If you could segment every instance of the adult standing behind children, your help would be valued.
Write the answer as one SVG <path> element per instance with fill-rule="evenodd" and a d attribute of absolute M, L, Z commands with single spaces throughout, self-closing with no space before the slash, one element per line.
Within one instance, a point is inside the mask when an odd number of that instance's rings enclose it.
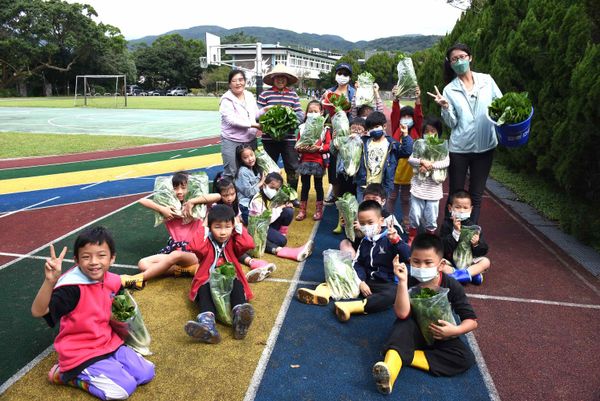
<path fill-rule="evenodd" d="M 243 144 L 249 144 L 255 149 L 257 145 L 256 137 L 257 129 L 261 127 L 256 120 L 260 113 L 253 94 L 245 89 L 246 83 L 246 78 L 243 71 L 234 69 L 229 74 L 228 78 L 229 86 L 229 90 L 221 97 L 219 110 L 221 114 L 221 151 L 225 175 L 234 178 L 236 171 L 236 147 Z"/>
<path fill-rule="evenodd" d="M 487 117 L 487 109 L 493 100 L 503 95 L 491 76 L 487 74 L 474 72 L 469 68 L 473 58 L 469 47 L 464 44 L 457 43 L 447 50 L 444 68 L 446 84 L 442 95 L 435 86 L 435 94 L 428 92 L 441 107 L 441 115 L 444 121 L 451 129 L 451 133 L 449 141 L 450 163 L 449 168 L 449 194 L 464 189 L 467 172 L 469 172 L 469 192 L 472 198 L 473 210 L 471 217 L 474 223 L 478 222 L 483 193 L 493 160 L 493 152 L 498 143 L 494 128 L 492 124 Z"/>
<path fill-rule="evenodd" d="M 272 88 L 262 92 L 258 97 L 257 103 L 259 107 L 265 108 L 269 106 L 280 105 L 292 108 L 298 119 L 299 124 L 304 121 L 304 113 L 301 107 L 299 97 L 295 91 L 288 86 L 296 84 L 299 79 L 283 64 L 277 64 L 269 73 L 265 75 L 263 81 L 267 84 L 272 86 Z M 282 141 L 273 140 L 268 134 L 263 133 L 262 140 L 263 146 L 267 154 L 276 162 L 282 157 L 288 184 L 295 190 L 297 190 L 298 182 L 298 177 L 296 171 L 299 164 L 299 156 L 294 146 L 296 141 L 295 131 L 291 130 Z M 294 206 L 299 206 L 299 202 L 295 201 Z"/>

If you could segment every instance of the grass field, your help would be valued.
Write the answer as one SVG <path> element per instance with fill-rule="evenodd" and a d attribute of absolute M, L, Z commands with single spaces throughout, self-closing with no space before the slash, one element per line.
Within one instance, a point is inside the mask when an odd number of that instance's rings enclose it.
<path fill-rule="evenodd" d="M 125 136 L 119 137 L 114 136 L 92 135 L 35 134 L 12 132 L 0 133 L 0 158 L 11 158 L 56 155 L 95 151 L 100 150 L 109 150 L 151 144 L 169 142 L 169 140 L 158 138 Z"/>

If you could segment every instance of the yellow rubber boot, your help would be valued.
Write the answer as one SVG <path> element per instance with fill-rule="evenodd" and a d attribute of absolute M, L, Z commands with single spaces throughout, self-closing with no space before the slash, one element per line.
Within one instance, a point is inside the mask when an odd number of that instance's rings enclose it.
<path fill-rule="evenodd" d="M 298 300 L 302 302 L 307 304 L 320 305 L 327 305 L 331 296 L 331 292 L 327 284 L 328 283 L 321 283 L 313 290 L 306 288 L 302 288 L 298 289 L 297 294 Z"/>
<path fill-rule="evenodd" d="M 373 367 L 372 372 L 375 383 L 379 392 L 383 394 L 389 394 L 392 392 L 393 386 L 402 367 L 402 361 L 397 351 L 392 349 L 391 349 L 386 352 L 385 358 L 383 362 L 377 362 Z"/>
<path fill-rule="evenodd" d="M 331 231 L 335 234 L 341 234 L 343 230 L 342 223 L 342 216 L 340 212 L 338 212 L 339 214 L 338 225 Z"/>
<path fill-rule="evenodd" d="M 335 312 L 337 317 L 339 321 L 344 322 L 349 321 L 351 314 L 365 313 L 364 311 L 367 299 L 363 300 L 359 300 L 346 302 L 335 302 Z"/>
<path fill-rule="evenodd" d="M 173 265 L 173 273 L 174 277 L 193 277 L 195 274 L 199 266 L 199 264 L 195 264 L 183 267 L 178 265 Z"/>
<path fill-rule="evenodd" d="M 426 357 L 423 350 L 415 350 L 414 352 L 413 361 L 411 362 L 411 366 L 418 369 L 425 371 L 429 371 L 430 368 Z"/>
<path fill-rule="evenodd" d="M 128 288 L 138 290 L 140 290 L 144 288 L 145 284 L 143 273 L 139 273 L 137 274 L 132 276 L 128 275 L 122 275 L 120 276 L 121 280 L 121 283 L 124 288 Z"/>

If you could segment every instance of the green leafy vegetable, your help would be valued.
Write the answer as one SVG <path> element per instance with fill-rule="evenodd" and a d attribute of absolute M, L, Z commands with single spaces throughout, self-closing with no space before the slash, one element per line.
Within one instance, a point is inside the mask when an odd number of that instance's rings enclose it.
<path fill-rule="evenodd" d="M 328 92 L 323 100 L 323 105 L 328 106 L 333 106 L 336 113 L 340 111 L 347 111 L 351 109 L 351 104 L 348 100 L 344 94 L 338 94 L 334 92 Z"/>
<path fill-rule="evenodd" d="M 265 152 L 261 149 L 257 149 L 255 152 L 256 161 L 261 171 L 265 175 L 272 172 L 276 172 L 279 173 L 280 169 L 276 162 Z"/>
<path fill-rule="evenodd" d="M 209 278 L 210 290 L 216 312 L 216 318 L 222 323 L 228 325 L 232 325 L 232 315 L 230 297 L 235 277 L 235 266 L 230 263 L 226 263 L 212 270 Z"/>
<path fill-rule="evenodd" d="M 153 201 L 161 206 L 165 206 L 171 209 L 175 215 L 183 218 L 182 202 L 177 199 L 172 183 L 172 176 L 160 176 L 155 179 L 153 194 Z M 208 176 L 204 171 L 188 175 L 188 190 L 184 199 L 184 203 L 189 200 L 209 193 L 209 189 Z M 192 210 L 192 219 L 205 219 L 207 208 L 205 204 L 196 204 Z M 164 217 L 159 213 L 155 211 L 155 227 L 159 225 L 164 221 Z M 184 219 L 182 223 L 187 224 L 191 222 L 191 219 Z"/>
<path fill-rule="evenodd" d="M 298 118 L 292 108 L 279 105 L 275 105 L 259 118 L 259 121 L 261 125 L 261 130 L 275 140 L 283 140 L 286 135 L 298 127 Z"/>
<path fill-rule="evenodd" d="M 331 296 L 336 300 L 357 298 L 359 295 L 359 280 L 356 272 L 352 266 L 352 256 L 347 252 L 343 252 L 338 250 L 328 249 L 323 252 L 325 278 L 328 286 L 331 291 Z"/>
<path fill-rule="evenodd" d="M 416 75 L 413 64 L 412 59 L 403 54 L 402 54 L 401 58 L 397 65 L 398 76 L 398 80 L 397 85 L 398 91 L 396 95 L 397 98 L 406 97 L 412 98 L 416 97 L 416 90 L 418 86 Z"/>
<path fill-rule="evenodd" d="M 135 307 L 130 301 L 130 297 L 124 294 L 114 296 L 112 307 L 112 314 L 115 319 L 119 321 L 125 321 L 133 316 L 135 312 Z"/>
<path fill-rule="evenodd" d="M 344 220 L 345 224 L 344 223 L 346 237 L 351 241 L 355 241 L 355 233 L 353 224 L 356 219 L 358 210 L 358 204 L 357 200 L 355 196 L 348 192 L 346 193 L 335 202 L 336 206 L 340 212 Z"/>
<path fill-rule="evenodd" d="M 308 117 L 300 134 L 300 137 L 295 146 L 297 149 L 301 147 L 310 146 L 314 146 L 321 137 L 324 127 L 325 117 L 321 116 L 313 117 Z"/>
<path fill-rule="evenodd" d="M 109 323 L 114 332 L 130 347 L 142 355 L 150 355 L 152 354 L 149 348 L 151 338 L 146 327 L 140 310 L 138 306 L 128 290 L 123 290 L 114 297 L 112 304 L 112 315 Z"/>
<path fill-rule="evenodd" d="M 227 277 L 235 277 L 236 273 L 234 264 L 230 262 L 226 262 L 216 268 L 220 273 Z"/>
<path fill-rule="evenodd" d="M 345 174 L 350 177 L 354 177 L 360 167 L 360 166 L 363 149 L 363 143 L 360 137 L 353 136 L 345 139 L 347 140 L 340 144 L 338 160 L 342 163 L 337 167 L 341 166 Z"/>
<path fill-rule="evenodd" d="M 250 256 L 257 258 L 261 257 L 264 253 L 266 245 L 266 241 L 272 213 L 271 210 L 266 209 L 262 214 L 254 216 L 251 214 L 248 218 L 248 233 L 253 239 L 255 244 L 255 248 L 249 252 Z"/>
<path fill-rule="evenodd" d="M 431 323 L 438 324 L 438 320 L 443 320 L 451 323 L 455 323 L 455 321 L 448 298 L 449 288 L 441 288 L 437 291 L 428 288 L 412 287 L 409 291 L 411 310 L 427 343 L 432 346 L 434 339 L 429 327 Z"/>
<path fill-rule="evenodd" d="M 477 225 L 470 226 L 462 226 L 457 246 L 453 253 L 453 258 L 455 265 L 456 269 L 466 269 L 472 264 L 473 258 L 471 243 L 473 236 L 477 233 L 481 232 L 481 227 Z"/>
<path fill-rule="evenodd" d="M 332 117 L 333 139 L 333 144 L 336 149 L 339 149 L 344 142 L 350 134 L 350 126 L 349 121 L 347 115 L 344 111 L 339 111 Z"/>
<path fill-rule="evenodd" d="M 527 120 L 532 110 L 532 104 L 527 92 L 518 93 L 516 92 L 508 92 L 501 97 L 494 100 L 488 108 L 488 112 L 491 119 L 499 125 L 508 124 L 516 124 Z"/>
<path fill-rule="evenodd" d="M 273 207 L 282 206 L 289 202 L 291 202 L 298 199 L 297 191 L 292 188 L 287 184 L 283 184 L 271 200 L 271 204 Z"/>
<path fill-rule="evenodd" d="M 374 88 L 375 79 L 372 74 L 368 72 L 364 72 L 359 75 L 357 79 L 358 85 L 355 96 L 355 104 L 357 108 L 363 105 L 368 105 L 372 107 L 375 105 L 375 101 Z"/>
<path fill-rule="evenodd" d="M 449 154 L 447 141 L 440 138 L 436 135 L 425 135 L 424 138 L 416 140 L 413 145 L 413 157 L 432 162 L 441 161 L 445 159 Z M 425 180 L 430 177 L 434 182 L 439 183 L 444 182 L 447 176 L 447 169 L 435 169 L 421 173 L 418 167 L 413 167 L 413 172 L 419 180 Z"/>

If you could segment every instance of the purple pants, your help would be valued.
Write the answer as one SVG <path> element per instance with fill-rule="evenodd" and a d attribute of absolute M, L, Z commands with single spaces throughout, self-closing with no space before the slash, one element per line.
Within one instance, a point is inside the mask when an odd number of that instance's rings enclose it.
<path fill-rule="evenodd" d="M 114 399 L 119 400 L 126 399 L 134 392 L 138 385 L 144 384 L 152 380 L 155 374 L 154 369 L 154 364 L 148 361 L 130 348 L 126 346 L 122 346 L 110 357 L 96 362 L 85 369 L 76 377 L 89 384 L 89 392 L 93 395 L 103 400 L 110 400 Z"/>

